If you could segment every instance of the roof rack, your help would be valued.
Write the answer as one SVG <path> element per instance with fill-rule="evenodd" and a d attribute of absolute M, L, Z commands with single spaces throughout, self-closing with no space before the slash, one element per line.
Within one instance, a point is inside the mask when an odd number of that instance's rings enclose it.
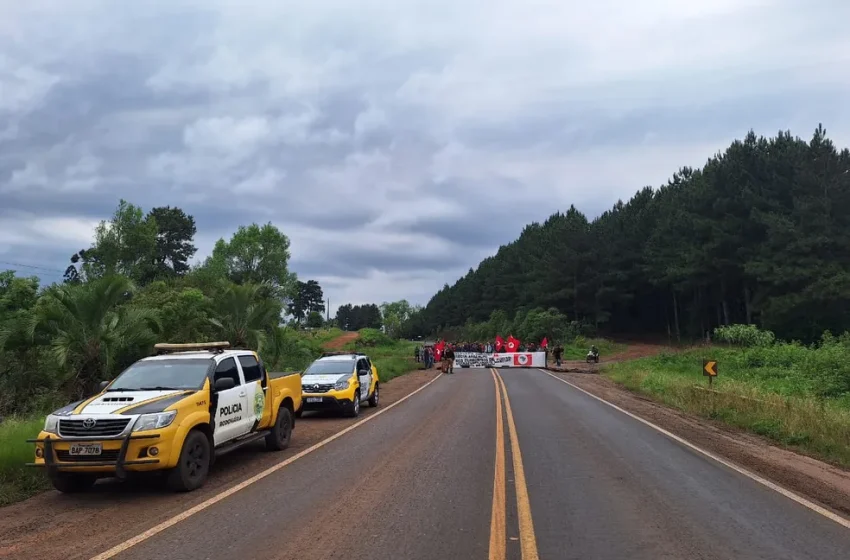
<path fill-rule="evenodd" d="M 154 348 L 158 354 L 165 354 L 178 352 L 197 351 L 209 351 L 215 353 L 220 353 L 231 346 L 229 342 L 225 341 L 219 341 L 219 342 L 197 343 L 176 344 L 164 343 L 155 344 Z"/>

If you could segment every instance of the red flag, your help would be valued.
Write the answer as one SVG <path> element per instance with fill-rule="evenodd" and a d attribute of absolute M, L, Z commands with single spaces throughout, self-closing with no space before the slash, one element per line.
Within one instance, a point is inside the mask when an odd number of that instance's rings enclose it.
<path fill-rule="evenodd" d="M 440 341 L 439 343 L 434 346 L 435 359 L 438 363 L 441 359 L 445 346 L 445 341 Z"/>
<path fill-rule="evenodd" d="M 546 348 L 548 347 L 548 339 L 549 338 L 545 337 L 544 338 L 541 342 L 540 346 L 545 349 Z"/>
<path fill-rule="evenodd" d="M 509 335 L 507 343 L 507 351 L 512 353 L 517 351 L 520 345 L 520 341 L 511 335 Z"/>
<path fill-rule="evenodd" d="M 504 341 L 500 335 L 497 335 L 495 339 L 495 351 L 499 353 L 504 346 Z"/>

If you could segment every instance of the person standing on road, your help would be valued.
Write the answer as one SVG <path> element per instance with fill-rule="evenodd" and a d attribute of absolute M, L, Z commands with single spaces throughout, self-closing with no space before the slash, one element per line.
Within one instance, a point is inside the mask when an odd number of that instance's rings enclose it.
<path fill-rule="evenodd" d="M 455 353 L 453 347 L 449 344 L 444 351 L 443 355 L 444 367 L 444 372 L 449 374 L 453 374 L 453 366 L 455 357 Z"/>
<path fill-rule="evenodd" d="M 555 359 L 557 367 L 560 367 L 562 362 L 561 361 L 564 350 L 560 344 L 557 344 L 553 351 L 553 355 Z"/>

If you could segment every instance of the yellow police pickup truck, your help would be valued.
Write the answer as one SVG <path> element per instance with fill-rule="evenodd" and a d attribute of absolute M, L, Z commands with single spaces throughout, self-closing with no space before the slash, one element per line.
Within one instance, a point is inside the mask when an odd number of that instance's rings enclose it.
<path fill-rule="evenodd" d="M 380 383 L 377 368 L 366 354 L 342 352 L 331 352 L 325 354 L 310 365 L 301 376 L 303 402 L 302 408 L 295 415 L 300 417 L 304 411 L 323 410 L 331 410 L 340 411 L 350 417 L 358 417 L 361 403 L 366 402 L 373 407 L 377 407 L 379 402 Z"/>
<path fill-rule="evenodd" d="M 28 465 L 45 468 L 55 488 L 63 492 L 78 492 L 88 489 L 101 477 L 125 478 L 129 472 L 160 471 L 165 473 L 168 486 L 177 491 L 190 491 L 203 486 L 215 457 L 262 438 L 270 451 L 288 448 L 294 423 L 294 412 L 301 408 L 301 380 L 298 373 L 268 373 L 255 351 L 231 349 L 228 342 L 199 344 L 156 344 L 157 354 L 135 362 L 112 381 L 101 383 L 101 393 L 59 409 L 47 416 L 43 430 L 35 440 L 35 462 Z"/>

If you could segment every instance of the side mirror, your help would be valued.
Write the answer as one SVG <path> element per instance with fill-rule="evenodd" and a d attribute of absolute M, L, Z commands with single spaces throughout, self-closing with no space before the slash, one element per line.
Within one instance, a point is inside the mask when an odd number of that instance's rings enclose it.
<path fill-rule="evenodd" d="M 358 373 L 359 376 L 365 376 L 370 374 L 369 370 L 359 370 Z"/>
<path fill-rule="evenodd" d="M 98 386 L 98 391 L 101 392 L 110 384 L 110 381 L 102 381 Z"/>
<path fill-rule="evenodd" d="M 235 380 L 230 377 L 223 377 L 225 378 L 220 378 L 215 381 L 214 387 L 217 392 L 224 391 L 231 389 L 236 386 Z"/>

